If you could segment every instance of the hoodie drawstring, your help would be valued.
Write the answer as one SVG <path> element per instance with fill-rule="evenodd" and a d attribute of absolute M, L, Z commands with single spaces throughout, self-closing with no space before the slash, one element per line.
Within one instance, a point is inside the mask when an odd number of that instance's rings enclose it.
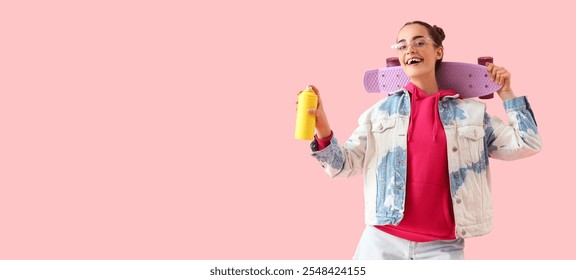
<path fill-rule="evenodd" d="M 408 128 L 407 142 L 409 142 L 412 134 L 413 134 L 414 120 L 416 114 L 413 112 L 415 112 L 414 108 L 415 104 L 416 94 L 415 92 L 410 92 L 410 114 Z"/>
<path fill-rule="evenodd" d="M 435 100 L 434 104 L 435 104 L 434 112 L 434 116 L 433 133 L 432 131 L 433 137 L 433 142 L 435 142 L 438 128 L 438 123 L 439 115 L 438 117 L 439 105 L 439 100 L 440 94 L 436 94 L 435 96 Z"/>

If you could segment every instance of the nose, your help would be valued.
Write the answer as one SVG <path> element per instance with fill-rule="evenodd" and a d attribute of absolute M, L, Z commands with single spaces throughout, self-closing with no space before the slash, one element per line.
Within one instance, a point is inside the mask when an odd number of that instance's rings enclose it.
<path fill-rule="evenodd" d="M 409 53 L 413 53 L 415 48 L 414 47 L 412 44 L 408 44 L 408 45 L 406 49 L 406 53 L 409 54 Z"/>

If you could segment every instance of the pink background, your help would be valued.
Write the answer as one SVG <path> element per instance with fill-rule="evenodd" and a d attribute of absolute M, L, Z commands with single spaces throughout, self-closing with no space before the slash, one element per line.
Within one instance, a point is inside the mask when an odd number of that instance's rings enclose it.
<path fill-rule="evenodd" d="M 511 71 L 516 95 L 528 95 L 535 112 L 545 149 L 535 157 L 513 162 L 492 161 L 495 228 L 489 235 L 467 240 L 467 259 L 575 259 L 576 231 L 573 220 L 576 193 L 571 161 L 576 157 L 572 140 L 559 128 L 572 122 L 574 110 L 574 34 L 572 9 L 562 0 L 517 2 L 489 0 L 480 2 L 444 1 L 162 1 L 55 1 L 2 1 L 0 9 L 0 259 L 350 259 L 363 229 L 362 177 L 340 180 L 329 179 L 309 153 L 308 142 L 293 139 L 296 94 L 311 82 L 320 88 L 334 132 L 342 140 L 350 135 L 361 112 L 383 96 L 365 93 L 361 80 L 365 71 L 383 66 L 387 57 L 396 55 L 388 48 L 404 22 L 418 19 L 442 26 L 446 32 L 445 61 L 475 62 L 478 56 L 490 55 Z M 503 116 L 499 98 L 487 101 L 490 113 Z"/>

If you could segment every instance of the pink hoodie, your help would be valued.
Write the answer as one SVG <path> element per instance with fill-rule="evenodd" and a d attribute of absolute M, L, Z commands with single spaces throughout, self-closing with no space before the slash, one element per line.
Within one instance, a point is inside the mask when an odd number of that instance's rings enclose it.
<path fill-rule="evenodd" d="M 450 189 L 448 166 L 446 138 L 439 114 L 439 100 L 445 96 L 455 95 L 455 91 L 443 90 L 431 95 L 427 95 L 410 82 L 405 88 L 411 93 L 411 109 L 408 133 L 407 154 L 408 158 L 407 171 L 407 186 L 404 216 L 398 226 L 388 225 L 376 227 L 390 234 L 416 242 L 425 242 L 437 240 L 448 240 L 455 239 L 455 226 Z"/>

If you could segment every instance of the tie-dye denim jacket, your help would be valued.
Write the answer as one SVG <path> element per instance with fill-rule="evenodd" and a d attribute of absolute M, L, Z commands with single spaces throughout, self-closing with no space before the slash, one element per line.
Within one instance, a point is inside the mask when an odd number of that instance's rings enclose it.
<path fill-rule="evenodd" d="M 503 102 L 508 119 L 508 125 L 498 118 L 487 114 L 485 104 L 473 99 L 459 99 L 457 95 L 443 97 L 438 103 L 439 113 L 447 139 L 448 163 L 451 193 L 456 224 L 455 232 L 457 237 L 467 238 L 487 234 L 492 229 L 492 205 L 490 175 L 488 158 L 507 160 L 515 160 L 533 155 L 541 150 L 541 141 L 534 116 L 526 97 L 517 97 Z M 370 225 L 398 224 L 403 219 L 406 188 L 407 133 L 410 116 L 410 98 L 407 90 L 399 90 L 376 104 L 363 113 L 359 119 L 359 125 L 344 145 L 340 146 L 336 138 L 332 138 L 329 146 L 319 151 L 314 148 L 316 142 L 312 142 L 313 156 L 317 158 L 331 177 L 346 177 L 361 173 L 364 177 L 365 222 Z M 430 159 L 430 164 L 435 164 L 434 159 Z"/>

